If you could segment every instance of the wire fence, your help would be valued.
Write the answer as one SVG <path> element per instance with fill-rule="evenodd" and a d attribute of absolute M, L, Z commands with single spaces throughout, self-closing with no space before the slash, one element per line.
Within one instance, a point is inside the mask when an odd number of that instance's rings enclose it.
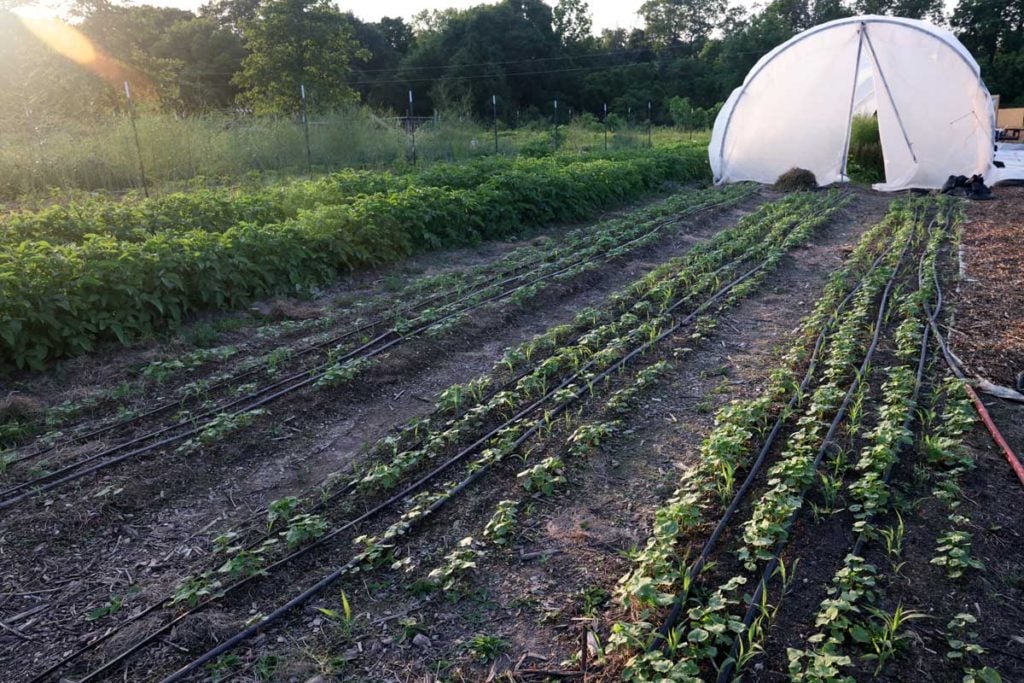
<path fill-rule="evenodd" d="M 498 117 L 496 101 L 493 121 L 482 122 L 471 117 L 435 111 L 431 116 L 384 116 L 360 106 L 307 117 L 260 117 L 238 111 L 185 118 L 168 113 L 125 110 L 106 119 L 87 121 L 38 121 L 0 136 L 0 201 L 78 191 L 160 191 L 261 179 L 268 175 L 327 172 L 344 168 L 395 168 L 445 161 L 454 162 L 492 154 L 541 156 L 554 150 L 583 154 L 638 147 L 694 138 L 694 132 L 656 126 L 631 111 L 590 114 L 565 109 L 546 119 L 523 121 L 516 115 L 510 124 Z"/>

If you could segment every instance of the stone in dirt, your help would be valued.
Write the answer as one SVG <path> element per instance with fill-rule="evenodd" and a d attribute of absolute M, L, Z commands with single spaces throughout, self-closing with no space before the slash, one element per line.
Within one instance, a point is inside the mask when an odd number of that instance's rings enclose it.
<path fill-rule="evenodd" d="M 412 644 L 417 647 L 424 649 L 427 649 L 431 647 L 431 642 L 428 637 L 421 633 L 417 633 L 412 640 Z"/>

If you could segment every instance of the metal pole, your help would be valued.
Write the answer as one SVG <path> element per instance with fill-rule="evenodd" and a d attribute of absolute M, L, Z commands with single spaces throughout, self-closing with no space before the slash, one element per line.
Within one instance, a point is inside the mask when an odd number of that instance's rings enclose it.
<path fill-rule="evenodd" d="M 496 156 L 499 150 L 498 143 L 498 123 L 496 109 L 496 95 L 492 95 L 492 109 L 493 117 L 494 139 L 494 149 Z"/>
<path fill-rule="evenodd" d="M 649 99 L 647 103 L 648 117 L 648 144 L 649 148 L 652 147 L 652 103 Z"/>
<path fill-rule="evenodd" d="M 606 102 L 604 104 L 604 151 L 607 152 L 608 148 L 608 111 Z"/>
<path fill-rule="evenodd" d="M 312 175 L 311 153 L 307 104 L 306 93 L 304 84 L 300 84 L 301 105 L 302 109 L 301 113 L 304 132 L 305 146 L 307 162 L 307 172 Z"/>
<path fill-rule="evenodd" d="M 850 98 L 848 114 L 848 122 L 844 145 L 841 160 L 840 180 L 849 180 L 847 173 L 850 139 L 852 132 L 852 119 L 859 72 L 859 65 L 861 58 L 864 39 L 864 33 L 865 25 L 863 21 L 858 29 L 858 44 L 853 73 L 853 79 Z"/>
<path fill-rule="evenodd" d="M 558 102 L 557 97 L 554 101 L 554 115 L 553 138 L 553 145 L 556 151 L 558 146 Z"/>
<path fill-rule="evenodd" d="M 414 103 L 413 102 L 413 92 L 410 88 L 408 92 L 408 124 L 411 132 L 412 150 L 412 162 L 415 167 L 417 163 L 417 154 L 415 134 L 415 124 L 413 120 Z"/>
<path fill-rule="evenodd" d="M 913 147 L 909 139 L 907 132 L 888 83 L 882 70 L 865 23 L 862 25 L 862 34 L 867 43 L 870 53 L 871 53 L 877 74 L 881 80 L 888 98 L 900 127 L 905 143 L 910 153 L 915 164 L 918 163 Z"/>
<path fill-rule="evenodd" d="M 129 82 L 127 80 L 123 83 L 129 109 L 129 116 L 135 144 L 136 148 L 142 186 L 145 198 L 149 198 L 148 189 L 143 160 L 140 142 L 135 119 L 135 111 L 133 101 L 131 94 Z"/>

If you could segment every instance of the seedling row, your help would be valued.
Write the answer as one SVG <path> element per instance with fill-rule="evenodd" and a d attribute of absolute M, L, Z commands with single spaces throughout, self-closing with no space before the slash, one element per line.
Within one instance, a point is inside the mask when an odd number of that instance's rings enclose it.
<path fill-rule="evenodd" d="M 844 198 L 838 194 L 796 195 L 762 207 L 729 230 L 656 269 L 597 309 L 582 312 L 572 325 L 560 326 L 508 353 L 494 371 L 474 381 L 444 392 L 436 413 L 407 425 L 373 449 L 365 467 L 354 475 L 337 477 L 309 500 L 288 500 L 269 505 L 267 528 L 240 528 L 220 536 L 221 565 L 182 582 L 172 595 L 137 616 L 150 631 L 138 649 L 155 644 L 177 614 L 185 617 L 215 601 L 233 605 L 233 590 L 253 582 L 270 584 L 259 589 L 260 595 L 274 594 L 274 585 L 293 595 L 296 576 L 317 576 L 314 569 L 296 570 L 295 560 L 316 554 L 337 568 L 284 604 L 269 602 L 263 618 L 224 643 L 224 651 L 263 630 L 334 583 L 393 562 L 394 540 L 417 531 L 454 499 L 502 473 L 512 453 L 529 459 L 529 444 L 549 438 L 558 423 L 572 424 L 579 408 L 610 393 L 609 380 L 703 316 L 709 324 L 718 310 L 749 294 L 790 248 L 804 241 L 832 216 Z M 548 460 L 520 470 L 518 480 L 540 487 L 557 468 Z M 584 444 L 603 437 L 600 424 L 576 428 L 573 443 Z M 358 551 L 346 561 L 338 543 L 345 538 L 358 542 Z M 191 663 L 189 672 L 217 658 L 222 652 L 212 652 Z M 110 655 L 104 674 L 123 662 L 117 655 Z M 160 657 L 174 659 L 174 653 L 164 652 Z M 136 655 L 129 647 L 123 658 Z"/>
<path fill-rule="evenodd" d="M 785 642 L 789 678 L 801 681 L 854 681 L 882 675 L 908 647 L 907 625 L 923 614 L 883 600 L 879 568 L 865 560 L 865 546 L 883 546 L 898 559 L 902 519 L 892 511 L 891 481 L 902 457 L 923 456 L 926 463 L 957 462 L 957 440 L 948 436 L 936 450 L 933 429 L 962 436 L 969 412 L 955 399 L 946 401 L 951 411 L 933 424 L 917 425 L 925 400 L 937 405 L 958 394 L 956 385 L 937 381 L 937 368 L 928 377 L 929 324 L 935 322 L 933 271 L 939 249 L 956 229 L 957 208 L 947 202 L 916 200 L 896 202 L 887 219 L 867 233 L 842 270 L 832 280 L 781 366 L 772 373 L 763 396 L 724 407 L 702 449 L 702 460 L 655 517 L 653 533 L 631 571 L 621 580 L 618 595 L 625 616 L 610 629 L 607 653 L 625 680 L 731 681 L 768 657 L 764 645 L 781 610 L 788 629 L 771 643 Z M 812 620 L 817 630 L 803 642 L 793 642 L 800 616 L 786 613 L 787 595 L 812 589 L 794 580 L 807 565 L 818 569 L 838 561 L 832 583 Z M 964 680 L 999 680 L 998 672 L 981 662 L 982 648 L 965 637 L 975 617 L 960 612 L 948 624 L 951 659 L 964 658 Z M 979 565 L 970 559 L 967 519 L 951 512 L 951 529 L 937 538 L 935 564 L 951 567 L 950 578 Z M 818 527 L 827 527 L 849 540 L 848 550 L 814 543 Z M 881 520 L 895 517 L 901 524 L 883 528 Z M 789 554 L 795 537 L 801 548 Z M 708 524 L 720 515 L 713 532 Z M 739 475 L 746 481 L 735 490 Z"/>
<path fill-rule="evenodd" d="M 232 374 L 191 382 L 180 389 L 179 399 L 141 408 L 139 416 L 115 419 L 104 425 L 86 427 L 79 436 L 54 435 L 41 439 L 41 444 L 4 456 L 10 465 L 48 467 L 55 471 L 18 482 L 4 489 L 0 505 L 8 506 L 26 498 L 78 480 L 84 467 L 89 474 L 160 448 L 172 446 L 193 452 L 251 423 L 266 404 L 304 389 L 319 389 L 338 386 L 365 372 L 377 357 L 421 336 L 438 337 L 457 329 L 461 320 L 488 305 L 522 305 L 539 295 L 549 283 L 572 282 L 607 262 L 664 239 L 667 227 L 699 211 L 731 205 L 749 195 L 750 189 L 740 188 L 718 194 L 687 192 L 625 219 L 610 221 L 593 230 L 577 230 L 556 246 L 537 250 L 522 250 L 508 257 L 498 272 L 506 274 L 495 281 L 493 270 L 471 280 L 467 287 L 427 296 L 424 302 L 404 310 L 317 341 L 297 350 L 289 345 L 250 359 Z M 99 437 L 103 438 L 104 448 L 70 463 L 62 462 L 61 451 Z M 270 356 L 283 358 L 272 365 L 263 362 Z M 128 434 L 115 444 L 108 443 L 120 433 Z"/>

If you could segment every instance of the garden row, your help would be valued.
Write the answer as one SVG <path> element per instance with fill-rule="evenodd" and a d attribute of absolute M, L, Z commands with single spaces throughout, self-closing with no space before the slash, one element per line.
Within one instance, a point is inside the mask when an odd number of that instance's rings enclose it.
<path fill-rule="evenodd" d="M 9 447 L 31 434 L 61 429 L 62 435 L 43 435 L 43 443 L 69 437 L 64 427 L 77 421 L 76 432 L 85 433 L 104 427 L 83 419 L 111 407 L 121 421 L 154 414 L 153 391 L 165 397 L 170 390 L 175 396 L 166 409 L 182 407 L 192 398 L 212 399 L 212 394 L 234 389 L 261 376 L 280 379 L 285 371 L 292 372 L 296 365 L 327 354 L 339 355 L 361 336 L 371 338 L 389 330 L 406 335 L 413 329 L 434 322 L 457 310 L 463 311 L 498 292 L 518 287 L 537 288 L 547 281 L 571 279 L 609 260 L 655 243 L 675 231 L 668 229 L 695 213 L 730 206 L 753 193 L 751 187 L 733 185 L 711 192 L 695 189 L 682 191 L 616 218 L 570 231 L 560 238 L 519 247 L 498 259 L 470 269 L 417 278 L 397 292 L 368 299 L 363 297 L 347 308 L 333 309 L 318 318 L 265 325 L 256 329 L 249 342 L 197 349 L 188 353 L 170 352 L 141 366 L 131 367 L 132 380 L 112 387 L 104 387 L 54 406 L 34 421 L 23 418 L 0 425 L 0 446 Z M 217 362 L 216 373 L 203 373 L 204 365 Z M 306 337 L 297 343 L 287 338 L 305 333 Z M 177 389 L 167 385 L 180 383 Z"/>
<path fill-rule="evenodd" d="M 294 591 L 296 575 L 287 571 L 292 559 L 317 549 L 335 555 L 346 552 L 336 543 L 360 527 L 359 552 L 342 567 L 278 610 L 268 605 L 255 628 L 264 628 L 296 604 L 360 568 L 365 571 L 387 568 L 394 560 L 395 541 L 411 532 L 458 495 L 518 454 L 527 466 L 519 480 L 527 487 L 540 486 L 557 474 L 557 463 L 547 460 L 530 464 L 530 441 L 550 439 L 552 431 L 578 419 L 577 410 L 591 400 L 606 397 L 619 373 L 702 316 L 749 293 L 787 250 L 805 240 L 836 211 L 840 198 L 832 194 L 797 196 L 763 207 L 736 226 L 681 257 L 671 260 L 597 308 L 581 311 L 571 324 L 559 326 L 509 352 L 491 373 L 443 392 L 435 415 L 415 420 L 378 443 L 359 472 L 337 478 L 305 501 L 279 500 L 268 507 L 269 534 L 265 524 L 235 530 L 220 540 L 217 565 L 181 583 L 173 596 L 147 612 L 146 644 L 157 644 L 163 632 L 211 602 L 225 601 L 238 585 L 264 581 L 278 587 L 260 592 L 268 600 Z M 218 655 L 211 653 L 193 666 L 201 666 Z M 244 628 L 241 640 L 255 632 Z M 242 641 L 230 638 L 228 646 Z"/>
<path fill-rule="evenodd" d="M 501 173 L 513 170 L 529 172 L 554 168 L 581 161 L 579 156 L 561 156 L 541 159 L 498 157 L 486 157 L 458 164 L 437 164 L 422 170 L 405 174 L 377 171 L 346 169 L 312 180 L 302 180 L 254 188 L 216 188 L 174 193 L 149 199 L 118 200 L 105 197 L 81 199 L 35 211 L 25 210 L 10 213 L 0 221 L 0 245 L 12 246 L 27 240 L 55 243 L 80 243 L 90 234 L 131 241 L 141 241 L 156 233 L 165 231 L 180 232 L 191 230 L 223 231 L 239 223 L 273 223 L 297 217 L 299 211 L 317 207 L 352 203 L 362 195 L 400 192 L 413 187 L 444 187 L 452 189 L 470 189 Z M 619 160 L 639 156 L 635 153 L 606 156 L 607 160 Z"/>
<path fill-rule="evenodd" d="M 841 563 L 814 619 L 816 632 L 787 653 L 791 680 L 822 682 L 853 681 L 853 674 L 878 676 L 899 653 L 907 622 L 920 617 L 897 604 L 881 610 L 879 570 L 864 559 L 866 544 L 883 545 L 898 560 L 901 526 L 882 527 L 881 519 L 892 514 L 891 478 L 907 446 L 914 444 L 913 421 L 920 414 L 928 345 L 924 308 L 935 292 L 922 273 L 933 267 L 937 251 L 945 238 L 950 206 L 927 201 L 897 203 L 885 221 L 872 229 L 826 289 L 781 366 L 770 374 L 767 389 L 756 399 L 730 404 L 716 416 L 716 426 L 702 446 L 702 459 L 663 508 L 656 512 L 652 536 L 619 586 L 619 597 L 630 618 L 615 624 L 608 644 L 624 657 L 623 679 L 729 682 L 763 652 L 765 637 L 787 592 L 815 590 L 806 585 L 797 589 L 792 577 L 801 556 L 784 558 L 801 514 L 811 514 L 815 527 L 828 523 L 850 548 L 822 547 L 808 540 L 811 558 L 801 563 L 822 567 L 832 560 Z M 952 409 L 937 434 L 921 438 L 927 466 L 964 471 L 955 440 L 964 433 L 963 407 Z M 935 563 L 949 568 L 952 579 L 971 566 L 969 523 L 951 502 L 951 530 L 938 538 Z M 964 639 L 974 617 L 958 613 L 948 625 L 951 659 L 981 654 L 981 649 Z M 996 681 L 999 674 L 964 660 L 964 681 Z M 800 622 L 788 622 L 783 641 L 792 642 Z M 925 216 L 934 210 L 936 228 L 926 235 Z M 939 486 L 932 495 L 950 497 L 950 488 Z M 920 253 L 916 271 L 906 257 Z M 935 395 L 957 394 L 956 386 Z"/>
<path fill-rule="evenodd" d="M 233 307 L 263 295 L 307 293 L 343 272 L 390 262 L 423 250 L 463 245 L 509 236 L 525 227 L 586 218 L 600 210 L 659 188 L 664 182 L 703 179 L 707 176 L 706 160 L 693 149 L 679 148 L 614 159 L 604 159 L 560 165 L 546 162 L 528 170 L 512 167 L 467 190 L 415 185 L 395 193 L 363 195 L 349 203 L 321 206 L 274 224 L 241 223 L 220 232 L 197 230 L 158 233 L 135 243 L 108 237 L 91 237 L 81 244 L 52 245 L 42 242 L 26 242 L 3 253 L 0 265 L 0 356 L 9 364 L 39 368 L 54 358 L 90 351 L 99 340 L 114 339 L 127 343 L 167 325 L 176 325 L 189 311 Z"/>
<path fill-rule="evenodd" d="M 146 399 L 144 381 L 135 390 L 141 399 L 132 410 L 122 403 L 112 406 L 117 414 L 102 422 L 83 421 L 70 430 L 58 420 L 73 418 L 74 413 L 68 406 L 41 420 L 51 429 L 29 449 L 0 454 L 0 468 L 31 462 L 34 469 L 45 468 L 48 472 L 0 491 L 0 508 L 15 491 L 39 490 L 81 466 L 114 456 L 130 448 L 139 451 L 147 441 L 159 440 L 163 444 L 222 430 L 253 407 L 267 405 L 266 397 L 276 399 L 309 386 L 336 386 L 361 376 L 386 353 L 419 337 L 439 337 L 460 326 L 470 314 L 486 306 L 521 305 L 535 298 L 553 284 L 571 282 L 613 260 L 666 238 L 667 228 L 694 212 L 731 205 L 750 195 L 751 188 L 735 186 L 716 192 L 686 191 L 620 218 L 611 219 L 585 229 L 573 230 L 562 239 L 535 247 L 521 248 L 492 264 L 479 277 L 473 275 L 443 296 L 428 291 L 426 298 L 405 307 L 396 317 L 387 311 L 376 321 L 327 333 L 301 349 L 285 344 L 263 353 L 252 354 L 220 372 L 184 383 L 167 401 L 167 387 L 154 387 L 164 397 L 159 404 Z M 164 381 L 184 362 L 158 361 L 141 370 L 142 378 L 159 375 Z M 44 424 L 9 424 L 6 431 L 12 438 L 44 429 Z M 101 451 L 87 454 L 82 443 L 100 439 Z M 117 387 L 109 398 L 123 401 L 129 392 Z M 204 354 L 195 358 L 229 360 L 232 356 Z M 60 459 L 67 451 L 76 454 L 77 462 L 69 463 Z M 494 270 L 509 274 L 496 280 Z M 419 290 L 427 285 L 416 283 L 410 289 Z M 152 425 L 140 431 L 140 424 Z"/>

